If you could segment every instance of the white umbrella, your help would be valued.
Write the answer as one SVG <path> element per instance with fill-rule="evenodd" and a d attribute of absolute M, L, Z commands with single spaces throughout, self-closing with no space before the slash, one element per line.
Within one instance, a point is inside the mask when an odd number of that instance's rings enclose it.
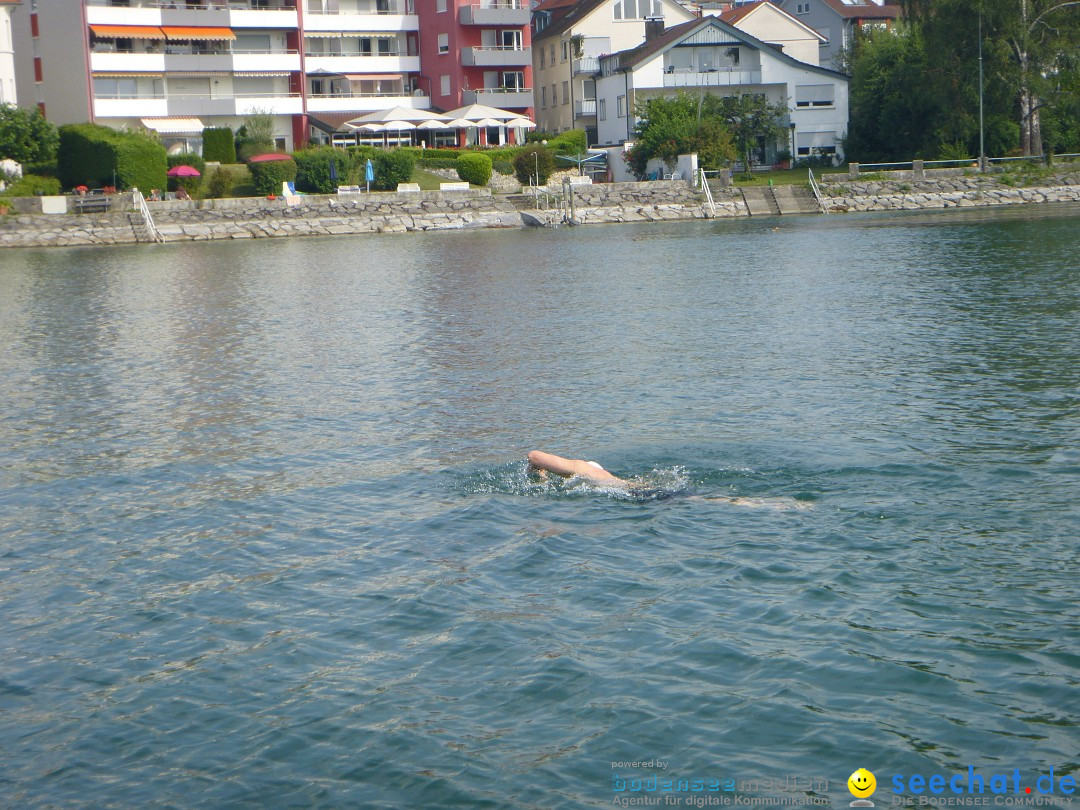
<path fill-rule="evenodd" d="M 471 128 L 476 126 L 476 122 L 462 118 L 456 118 L 446 123 L 446 127 L 450 128 L 463 129 Z"/>
<path fill-rule="evenodd" d="M 399 131 L 412 130 L 416 129 L 416 125 L 410 122 L 401 120 L 395 120 L 383 123 L 381 128 L 385 131 Z"/>
<path fill-rule="evenodd" d="M 472 126 L 483 127 L 499 127 L 507 125 L 502 121 L 490 118 L 482 118 L 472 123 Z"/>
<path fill-rule="evenodd" d="M 463 118 L 467 120 L 476 121 L 483 119 L 496 119 L 500 121 L 522 118 L 521 114 L 480 104 L 472 104 L 444 113 L 445 118 Z"/>
<path fill-rule="evenodd" d="M 534 129 L 537 125 L 531 120 L 524 118 L 519 118 L 506 121 L 503 125 L 509 128 Z"/>
<path fill-rule="evenodd" d="M 379 124 L 396 124 L 401 122 L 414 123 L 431 120 L 443 120 L 447 117 L 430 111 L 397 107 L 386 110 L 381 110 L 366 114 L 346 122 L 346 125 L 356 128 L 364 124 L 374 123 Z"/>
<path fill-rule="evenodd" d="M 431 130 L 453 128 L 449 122 L 438 120 L 429 120 L 416 124 L 414 129 L 421 130 Z"/>
<path fill-rule="evenodd" d="M 385 128 L 380 124 L 371 123 L 369 124 L 363 124 L 352 128 L 356 130 L 370 132 L 382 132 Z"/>

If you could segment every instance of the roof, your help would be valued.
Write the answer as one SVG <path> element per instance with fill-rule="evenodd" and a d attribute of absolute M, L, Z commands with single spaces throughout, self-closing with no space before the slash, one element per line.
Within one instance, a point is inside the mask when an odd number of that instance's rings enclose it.
<path fill-rule="evenodd" d="M 845 19 L 898 19 L 901 15 L 900 7 L 896 5 L 878 5 L 872 2 L 868 3 L 850 4 L 846 3 L 841 0 L 820 0 L 823 4 Z"/>
<path fill-rule="evenodd" d="M 540 4 L 533 9 L 533 20 L 539 12 L 546 12 L 552 16 L 547 26 L 542 30 L 533 34 L 532 41 L 534 42 L 563 34 L 572 27 L 574 23 L 580 21 L 608 1 L 606 0 L 543 0 Z"/>
<path fill-rule="evenodd" d="M 741 27 L 737 24 L 754 12 L 766 5 L 822 42 L 826 42 L 827 38 L 781 8 L 765 0 L 759 1 L 735 8 L 730 9 L 717 16 L 723 21 L 736 27 Z"/>
<path fill-rule="evenodd" d="M 707 16 L 700 19 L 692 20 L 668 29 L 662 34 L 634 48 L 617 53 L 608 58 L 618 57 L 620 70 L 631 68 L 650 60 L 659 53 L 666 50 L 688 36 L 710 26 L 719 27 L 727 34 L 749 46 L 772 53 L 781 60 L 807 70 L 822 73 L 847 80 L 848 76 L 838 71 L 802 62 L 786 54 L 782 50 L 770 45 L 714 16 Z"/>
<path fill-rule="evenodd" d="M 751 3 L 730 9 L 718 15 L 723 21 L 733 25 L 763 4 L 766 0 L 761 0 L 758 2 Z"/>

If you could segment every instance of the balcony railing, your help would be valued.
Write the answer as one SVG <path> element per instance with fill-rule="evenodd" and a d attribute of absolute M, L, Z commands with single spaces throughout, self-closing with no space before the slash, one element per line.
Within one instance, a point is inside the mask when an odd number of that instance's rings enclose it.
<path fill-rule="evenodd" d="M 596 116 L 596 99 L 583 99 L 575 101 L 575 116 Z"/>
<path fill-rule="evenodd" d="M 679 71 L 670 69 L 663 75 L 663 87 L 669 87 L 735 86 L 756 85 L 761 83 L 761 70 L 746 69 L 734 67 L 709 68 L 700 71 L 688 70 Z"/>
<path fill-rule="evenodd" d="M 139 8 L 200 11 L 213 10 L 273 11 L 296 10 L 296 0 L 216 0 L 200 0 L 196 3 L 190 3 L 183 0 L 85 0 L 86 6 L 125 8 Z"/>
<path fill-rule="evenodd" d="M 599 59 L 595 57 L 581 57 L 573 60 L 573 72 L 575 75 L 584 73 L 589 74 L 599 73 Z"/>
<path fill-rule="evenodd" d="M 463 66 L 495 67 L 532 65 L 532 49 L 513 46 L 483 46 L 463 48 L 461 54 Z"/>
<path fill-rule="evenodd" d="M 481 25 L 524 26 L 529 24 L 531 12 L 527 4 L 523 4 L 520 0 L 488 0 L 475 5 L 467 5 L 459 8 L 459 23 L 467 25 Z"/>
<path fill-rule="evenodd" d="M 531 107 L 533 103 L 533 88 L 498 87 L 500 88 L 485 88 L 477 90 L 463 90 L 463 102 L 467 104 L 478 103 L 498 107 Z"/>

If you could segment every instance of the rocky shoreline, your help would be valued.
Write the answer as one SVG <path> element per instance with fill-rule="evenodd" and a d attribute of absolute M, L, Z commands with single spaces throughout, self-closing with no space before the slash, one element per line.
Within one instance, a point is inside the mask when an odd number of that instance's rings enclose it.
<path fill-rule="evenodd" d="M 568 201 L 561 209 L 537 210 L 531 197 L 495 194 L 488 189 L 335 195 L 304 195 L 293 200 L 252 198 L 150 203 L 150 209 L 163 242 L 411 232 L 434 230 L 522 227 L 527 224 L 557 224 L 571 217 L 575 224 L 628 223 L 750 216 L 748 203 L 739 188 L 713 189 L 714 206 L 709 207 L 703 194 L 682 180 L 574 186 L 572 207 Z M 933 177 L 890 177 L 884 180 L 835 174 L 821 178 L 822 199 L 830 212 L 922 210 L 1037 203 L 1080 202 L 1080 169 L 1045 177 L 1040 185 L 1028 187 L 1006 185 L 1000 175 L 965 176 L 958 171 Z M 154 243 L 153 238 L 128 195 L 116 195 L 111 212 L 90 214 L 41 214 L 39 200 L 19 200 L 19 213 L 0 218 L 0 247 L 31 247 Z"/>

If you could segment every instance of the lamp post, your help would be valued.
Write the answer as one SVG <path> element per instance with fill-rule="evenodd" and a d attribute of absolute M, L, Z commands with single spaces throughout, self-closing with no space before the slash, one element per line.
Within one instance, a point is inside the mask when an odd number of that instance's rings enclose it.
<path fill-rule="evenodd" d="M 795 145 L 795 135 L 796 125 L 794 121 L 789 121 L 790 137 L 790 158 L 789 167 L 794 169 L 796 156 Z"/>
<path fill-rule="evenodd" d="M 980 6 L 978 22 L 978 35 L 979 39 L 978 48 L 979 78 L 979 135 L 980 139 L 979 148 L 979 172 L 986 172 L 986 160 L 984 140 L 984 118 L 983 95 L 983 66 L 982 43 L 982 10 Z"/>

